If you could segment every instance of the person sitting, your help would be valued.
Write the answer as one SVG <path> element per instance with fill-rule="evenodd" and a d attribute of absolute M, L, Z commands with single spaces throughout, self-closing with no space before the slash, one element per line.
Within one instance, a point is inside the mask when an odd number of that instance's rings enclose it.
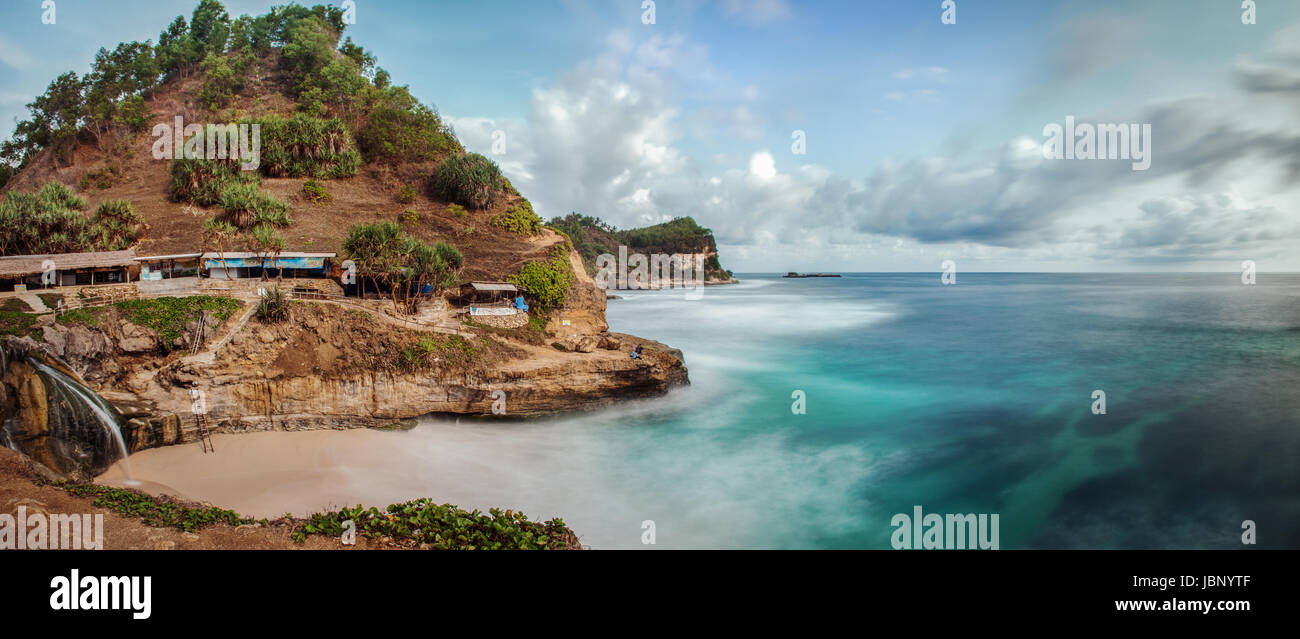
<path fill-rule="evenodd" d="M 634 359 L 640 359 L 642 351 L 642 345 L 638 344 L 632 351 L 629 356 Z"/>

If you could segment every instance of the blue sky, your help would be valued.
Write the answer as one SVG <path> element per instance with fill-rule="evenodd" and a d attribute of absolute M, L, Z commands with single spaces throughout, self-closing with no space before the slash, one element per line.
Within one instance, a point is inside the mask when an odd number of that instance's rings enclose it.
<path fill-rule="evenodd" d="M 962 270 L 1236 270 L 1243 259 L 1256 260 L 1263 271 L 1300 270 L 1295 240 L 1300 114 L 1300 2 L 1257 0 L 1257 22 L 1245 26 L 1239 0 L 1105 1 L 1084 2 L 957 0 L 957 24 L 942 24 L 940 1 L 657 0 L 654 24 L 642 24 L 642 0 L 357 2 L 357 21 L 347 33 L 378 56 L 379 64 L 447 118 L 470 149 L 490 154 L 494 132 L 506 140 L 505 152 L 493 156 L 545 218 L 575 210 L 630 227 L 688 214 L 716 230 L 726 266 L 738 270 L 936 270 L 943 259 L 956 259 Z M 174 16 L 191 12 L 194 2 L 57 1 L 57 24 L 42 25 L 40 1 L 4 2 L 6 20 L 0 23 L 0 113 L 7 126 L 58 72 L 86 70 L 96 49 L 130 39 L 154 39 Z M 1084 121 L 1153 124 L 1152 168 L 1138 173 L 1118 161 L 1042 161 L 1043 127 L 1069 115 Z M 271 2 L 226 2 L 231 15 L 266 12 Z M 805 131 L 807 154 L 791 153 L 791 134 Z"/>

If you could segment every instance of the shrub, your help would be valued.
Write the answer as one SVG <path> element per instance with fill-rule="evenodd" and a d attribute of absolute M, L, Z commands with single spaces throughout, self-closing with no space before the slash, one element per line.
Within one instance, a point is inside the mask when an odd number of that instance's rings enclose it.
<path fill-rule="evenodd" d="M 433 175 L 431 186 L 436 193 L 453 202 L 475 209 L 491 208 L 507 189 L 507 184 L 498 167 L 493 161 L 479 154 L 470 153 L 450 157 L 442 163 Z"/>
<path fill-rule="evenodd" d="M 236 512 L 215 507 L 193 508 L 175 503 L 167 497 L 155 497 L 131 490 L 115 488 L 96 484 L 82 484 L 67 482 L 49 482 L 37 480 L 37 485 L 51 485 L 63 490 L 70 495 L 80 497 L 93 497 L 93 506 L 111 510 L 124 517 L 138 518 L 147 526 L 159 528 L 172 528 L 186 532 L 195 533 L 205 526 L 221 523 L 233 526 L 253 523 L 252 519 L 242 517 Z"/>
<path fill-rule="evenodd" d="M 142 222 L 142 219 L 131 203 L 125 200 L 111 200 L 100 203 L 95 214 L 100 218 L 106 220 L 110 219 L 130 224 L 137 224 Z"/>
<path fill-rule="evenodd" d="M 563 304 L 569 290 L 576 278 L 566 257 L 560 252 L 556 250 L 548 260 L 530 262 L 524 265 L 517 274 L 508 279 L 514 283 L 543 309 L 555 308 Z"/>
<path fill-rule="evenodd" d="M 557 518 L 544 522 L 532 522 L 522 513 L 509 510 L 491 509 L 487 515 L 477 510 L 467 511 L 450 504 L 436 504 L 427 498 L 391 505 L 383 512 L 376 508 L 346 508 L 333 512 L 313 514 L 300 530 L 295 531 L 294 538 L 301 543 L 308 534 L 320 534 L 336 538 L 342 534 L 345 520 L 354 522 L 358 533 L 370 538 L 388 538 L 400 541 L 429 544 L 435 549 L 483 550 L 506 549 L 563 549 L 570 546 L 572 534 L 562 520 Z"/>
<path fill-rule="evenodd" d="M 115 178 L 120 176 L 120 172 L 118 168 L 114 166 L 109 166 L 88 173 L 81 178 L 79 185 L 83 190 L 87 189 L 92 185 L 101 190 L 112 188 Z"/>
<path fill-rule="evenodd" d="M 401 221 L 408 223 L 414 223 L 418 222 L 420 218 L 418 214 L 412 209 L 406 209 L 400 216 Z"/>
<path fill-rule="evenodd" d="M 256 312 L 259 320 L 270 323 L 282 322 L 288 318 L 290 301 L 283 291 L 277 285 L 268 290 L 259 302 Z"/>
<path fill-rule="evenodd" d="M 466 216 L 466 209 L 462 206 L 458 204 L 453 203 L 448 205 L 447 210 L 450 214 L 458 218 Z"/>
<path fill-rule="evenodd" d="M 13 255 L 126 249 L 137 240 L 140 228 L 140 218 L 128 202 L 118 200 L 104 203 L 93 217 L 84 215 L 85 201 L 74 194 L 70 188 L 60 182 L 49 182 L 36 193 L 8 192 L 0 203 L 0 255 Z"/>
<path fill-rule="evenodd" d="M 237 184 L 226 187 L 221 194 L 221 204 L 230 223 L 239 228 L 248 228 L 257 224 L 269 224 L 277 226 L 287 226 L 292 223 L 287 213 L 288 207 L 286 203 L 271 196 L 260 192 L 255 184 Z"/>
<path fill-rule="evenodd" d="M 241 305 L 240 301 L 230 298 L 207 296 L 191 296 L 181 298 L 167 297 L 159 298 L 121 301 L 114 304 L 126 317 L 132 323 L 152 329 L 162 337 L 163 347 L 170 350 L 176 338 L 186 333 L 185 324 L 198 318 L 203 311 L 211 311 L 210 315 L 214 320 L 213 326 L 218 326 L 231 316 Z M 66 312 L 63 317 L 73 314 Z"/>
<path fill-rule="evenodd" d="M 430 160 L 463 150 L 450 128 L 443 123 L 436 111 L 418 103 L 404 87 L 390 87 L 385 89 L 379 102 L 368 115 L 365 124 L 357 131 L 357 142 L 368 161 L 395 164 L 406 162 L 418 162 Z"/>
<path fill-rule="evenodd" d="M 302 191 L 305 197 L 310 201 L 318 203 L 329 202 L 332 198 L 325 189 L 324 186 L 314 180 L 310 179 L 303 183 Z"/>
<path fill-rule="evenodd" d="M 230 64 L 223 53 L 209 53 L 202 63 L 204 81 L 198 95 L 199 102 L 210 111 L 216 111 L 228 105 L 237 93 L 243 89 L 243 79 Z"/>
<path fill-rule="evenodd" d="M 168 198 L 174 202 L 187 202 L 203 206 L 211 206 L 221 203 L 223 191 L 234 185 L 258 184 L 260 177 L 257 173 L 249 171 L 240 171 L 235 163 L 228 161 L 217 161 L 193 159 L 180 159 L 171 162 L 168 190 Z"/>
<path fill-rule="evenodd" d="M 102 203 L 97 207 L 95 218 L 89 226 L 85 234 L 88 244 L 100 250 L 125 250 L 135 243 L 139 236 L 143 220 L 131 203 L 124 200 L 110 200 Z"/>
<path fill-rule="evenodd" d="M 517 235 L 527 237 L 541 232 L 542 221 L 535 213 L 530 203 L 526 200 L 521 203 L 510 208 L 506 211 L 491 218 L 490 222 L 495 225 Z"/>
<path fill-rule="evenodd" d="M 244 122 L 260 125 L 261 147 L 260 167 L 263 174 L 270 177 L 307 177 L 335 179 L 354 176 L 360 165 L 360 156 L 345 125 L 338 118 L 324 119 L 302 114 L 296 114 L 287 118 L 273 115 Z"/>
<path fill-rule="evenodd" d="M 404 204 L 409 204 L 415 201 L 417 192 L 415 186 L 411 184 L 406 184 L 400 187 L 394 199 L 399 203 Z"/>

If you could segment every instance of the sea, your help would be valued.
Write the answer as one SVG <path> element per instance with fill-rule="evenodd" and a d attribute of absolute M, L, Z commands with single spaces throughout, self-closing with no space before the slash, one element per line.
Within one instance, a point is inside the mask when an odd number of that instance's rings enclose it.
<path fill-rule="evenodd" d="M 257 500 L 227 507 L 304 514 L 328 505 L 382 504 L 425 496 L 469 508 L 510 507 L 537 519 L 560 517 L 592 548 L 881 549 L 894 548 L 897 514 L 997 514 L 999 548 L 1144 548 L 1223 549 L 1300 547 L 1300 274 L 1259 274 L 1255 285 L 1243 285 L 1240 274 L 961 274 L 948 286 L 937 273 L 846 274 L 838 278 L 786 279 L 777 274 L 737 274 L 740 284 L 708 287 L 698 297 L 680 290 L 620 291 L 606 313 L 613 330 L 651 338 L 683 350 L 692 383 L 667 395 L 596 411 L 529 420 L 426 418 L 408 432 L 330 432 L 299 440 L 247 470 Z M 299 481 L 258 480 L 267 465 L 283 464 Z M 142 476 L 161 449 L 131 457 Z M 225 438 L 256 447 L 256 434 Z"/>

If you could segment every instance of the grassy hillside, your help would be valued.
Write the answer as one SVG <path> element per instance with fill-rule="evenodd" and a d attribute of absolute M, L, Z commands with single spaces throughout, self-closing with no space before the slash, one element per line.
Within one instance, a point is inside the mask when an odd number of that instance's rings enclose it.
<path fill-rule="evenodd" d="M 722 268 L 712 231 L 701 226 L 691 217 L 683 217 L 659 224 L 642 228 L 620 230 L 595 217 L 572 213 L 568 216 L 553 218 L 548 224 L 570 237 L 575 248 L 580 254 L 589 273 L 596 273 L 595 258 L 602 254 L 618 255 L 618 246 L 627 246 L 629 253 L 656 254 L 702 253 L 707 255 L 705 266 L 706 278 L 711 281 L 731 279 L 731 271 Z"/>
<path fill-rule="evenodd" d="M 164 254 L 216 249 L 344 252 L 344 242 L 359 225 L 398 224 L 402 247 L 450 245 L 464 256 L 458 279 L 507 279 L 531 263 L 547 261 L 562 236 L 543 227 L 530 206 L 488 158 L 467 152 L 433 106 L 419 103 L 404 86 L 395 85 L 373 54 L 346 37 L 340 8 L 287 4 L 261 16 L 231 16 L 217 0 L 201 0 L 190 16 L 177 16 L 153 41 L 124 43 L 100 50 L 86 72 L 64 72 L 28 105 L 30 115 L 0 147 L 0 225 L 32 230 L 0 244 L 0 255 L 135 247 L 140 254 Z M 172 125 L 178 115 L 187 124 L 261 124 L 261 162 L 255 171 L 241 171 L 234 160 L 155 160 L 155 124 Z"/>

